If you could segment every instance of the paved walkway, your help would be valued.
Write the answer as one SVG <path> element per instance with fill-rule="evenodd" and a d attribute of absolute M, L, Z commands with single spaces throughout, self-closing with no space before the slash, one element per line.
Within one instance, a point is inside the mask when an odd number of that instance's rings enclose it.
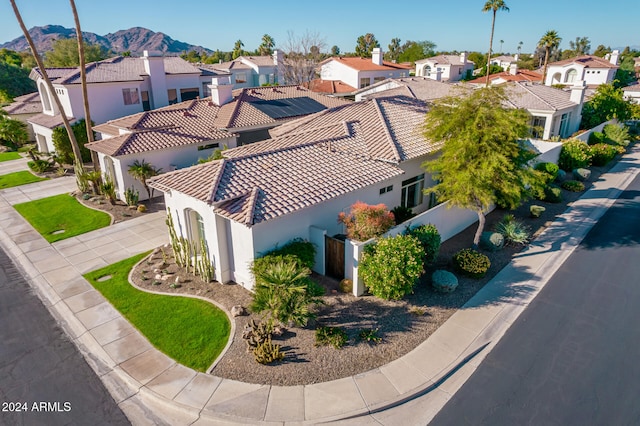
<path fill-rule="evenodd" d="M 162 213 L 156 213 L 51 245 L 47 244 L 13 209 L 0 190 L 0 240 L 9 254 L 26 272 L 29 280 L 112 394 L 115 400 L 134 424 L 208 425 L 237 424 L 315 424 L 321 423 L 402 425 L 427 423 L 471 374 L 500 338 L 597 221 L 640 170 L 640 146 L 636 145 L 610 172 L 604 175 L 532 244 L 430 337 L 406 356 L 369 372 L 325 383 L 286 387 L 249 384 L 198 373 L 180 365 L 156 350 L 96 291 L 82 278 L 81 273 L 96 268 L 158 245 L 167 240 Z"/>

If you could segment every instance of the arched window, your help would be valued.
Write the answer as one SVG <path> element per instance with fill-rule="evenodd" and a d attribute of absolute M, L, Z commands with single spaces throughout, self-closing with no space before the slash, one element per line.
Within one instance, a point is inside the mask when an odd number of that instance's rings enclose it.
<path fill-rule="evenodd" d="M 561 83 L 561 74 L 559 73 L 555 73 L 552 78 L 552 84 L 557 84 Z"/>
<path fill-rule="evenodd" d="M 43 104 L 43 107 L 44 111 L 53 111 L 52 105 L 50 99 L 48 91 L 45 84 L 42 81 L 39 86 L 40 86 L 40 90 Z"/>
<path fill-rule="evenodd" d="M 190 209 L 185 209 L 186 222 L 188 225 L 188 238 L 191 242 L 195 244 L 197 250 L 199 251 L 200 247 L 202 241 L 206 241 L 203 217 L 197 212 Z"/>
<path fill-rule="evenodd" d="M 423 76 L 430 76 L 431 69 L 430 65 L 425 65 L 425 66 L 423 70 Z"/>
<path fill-rule="evenodd" d="M 566 73 L 565 78 L 565 83 L 573 83 L 576 79 L 577 75 L 577 71 L 575 69 L 571 69 Z"/>

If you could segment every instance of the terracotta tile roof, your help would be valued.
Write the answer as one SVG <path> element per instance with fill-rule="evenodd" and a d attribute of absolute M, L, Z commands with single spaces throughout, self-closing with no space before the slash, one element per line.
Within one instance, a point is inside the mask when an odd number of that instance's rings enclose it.
<path fill-rule="evenodd" d="M 305 87 L 317 93 L 336 94 L 340 94 L 351 93 L 357 90 L 357 89 L 341 81 L 337 80 L 329 80 L 315 79 L 305 84 Z"/>
<path fill-rule="evenodd" d="M 512 82 L 505 85 L 505 94 L 507 95 L 510 105 L 515 108 L 521 108 L 529 110 L 550 110 L 555 111 L 576 106 L 576 104 L 570 100 L 571 92 L 549 86 L 524 82 Z"/>
<path fill-rule="evenodd" d="M 120 134 L 119 127 L 114 126 L 109 123 L 105 123 L 94 126 L 93 127 L 94 131 L 97 132 L 112 136 L 117 136 Z"/>
<path fill-rule="evenodd" d="M 53 129 L 62 125 L 63 125 L 63 121 L 60 114 L 52 116 L 42 113 L 37 115 L 36 115 L 27 119 L 28 122 L 48 128 Z M 74 117 L 68 117 L 68 121 L 72 124 L 75 120 Z"/>
<path fill-rule="evenodd" d="M 28 94 L 24 95 L 14 98 L 14 102 L 10 104 L 3 107 L 6 112 L 11 115 L 27 114 L 31 114 L 42 113 L 42 106 L 40 96 L 38 92 Z"/>
<path fill-rule="evenodd" d="M 577 57 L 568 59 L 554 62 L 550 63 L 549 66 L 562 66 L 574 64 L 579 64 L 586 68 L 618 68 L 618 65 L 613 64 L 606 59 L 591 55 L 585 55 Z"/>
<path fill-rule="evenodd" d="M 96 130 L 104 130 L 118 136 L 97 141 L 86 145 L 89 149 L 111 156 L 116 156 L 140 153 L 173 147 L 195 144 L 213 140 L 220 140 L 232 137 L 231 133 L 215 128 L 212 124 L 219 108 L 206 100 L 180 102 L 178 109 L 175 104 L 169 108 L 165 108 L 137 114 L 122 119 L 110 121 Z M 120 128 L 126 129 L 129 133 L 120 135 L 114 131 Z"/>
<path fill-rule="evenodd" d="M 516 75 L 510 74 L 509 72 L 505 71 L 493 74 L 490 74 L 490 81 L 500 79 L 507 81 L 521 81 L 538 82 L 542 82 L 542 74 L 529 70 L 518 70 Z M 467 81 L 468 84 L 486 84 L 486 75 L 473 80 Z"/>
<path fill-rule="evenodd" d="M 275 138 L 225 151 L 225 159 L 153 177 L 149 182 L 152 187 L 164 191 L 179 191 L 212 205 L 215 213 L 249 226 L 291 213 L 400 175 L 404 173 L 397 163 L 433 152 L 440 146 L 427 143 L 420 132 L 427 108 L 423 102 L 409 98 L 386 98 L 344 105 L 297 120 L 297 126 L 288 123 L 281 135 Z"/>
<path fill-rule="evenodd" d="M 394 63 L 384 60 L 382 65 L 378 65 L 372 62 L 372 58 L 346 57 L 332 57 L 323 61 L 320 65 L 324 64 L 331 61 L 335 61 L 342 64 L 359 71 L 374 71 L 397 70 L 408 70 L 412 69 L 411 65 Z"/>
<path fill-rule="evenodd" d="M 379 97 L 402 96 L 407 96 L 416 98 L 428 102 L 445 97 L 454 95 L 466 90 L 472 90 L 463 83 L 455 83 L 441 82 L 424 77 L 406 77 L 408 78 L 387 79 L 357 91 L 356 94 L 368 92 L 380 86 L 386 85 L 395 86 L 394 88 L 365 95 L 367 99 Z"/>

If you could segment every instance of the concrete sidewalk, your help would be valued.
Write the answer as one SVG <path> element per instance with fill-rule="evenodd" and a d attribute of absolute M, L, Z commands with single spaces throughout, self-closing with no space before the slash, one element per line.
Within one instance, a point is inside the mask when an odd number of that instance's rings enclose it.
<path fill-rule="evenodd" d="M 317 424 L 321 423 L 395 425 L 426 424 L 465 381 L 583 238 L 640 170 L 640 146 L 636 145 L 610 172 L 604 175 L 554 223 L 429 338 L 409 354 L 377 369 L 331 382 L 289 387 L 249 384 L 198 373 L 176 363 L 156 350 L 81 277 L 82 273 L 156 246 L 167 240 L 163 213 L 156 213 L 51 245 L 42 239 L 11 207 L 0 190 L 0 236 L 4 248 L 25 271 L 29 280 L 110 391 L 116 401 L 134 424 L 204 425 L 209 424 Z"/>

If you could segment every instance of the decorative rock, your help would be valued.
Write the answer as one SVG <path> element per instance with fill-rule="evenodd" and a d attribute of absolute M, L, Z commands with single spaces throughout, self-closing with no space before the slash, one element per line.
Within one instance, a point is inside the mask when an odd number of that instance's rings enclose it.
<path fill-rule="evenodd" d="M 156 280 L 162 280 L 162 275 L 160 274 L 156 274 L 154 278 Z"/>
<path fill-rule="evenodd" d="M 503 248 L 504 244 L 504 237 L 502 234 L 495 232 L 483 232 L 481 236 L 480 243 L 480 247 L 486 250 L 491 251 L 498 251 Z"/>
<path fill-rule="evenodd" d="M 155 274 L 158 274 L 162 272 L 161 269 L 157 268 L 154 268 L 153 271 Z"/>
<path fill-rule="evenodd" d="M 557 176 L 555 180 L 558 182 L 562 182 L 567 179 L 567 174 L 564 170 L 560 169 L 559 170 Z"/>
<path fill-rule="evenodd" d="M 457 288 L 458 284 L 458 280 L 456 276 L 452 273 L 448 271 L 444 270 L 436 270 L 432 275 L 432 285 L 435 290 L 442 293 L 451 293 Z"/>
<path fill-rule="evenodd" d="M 133 205 L 134 206 L 129 206 L 127 207 L 131 210 L 137 210 L 137 206 Z"/>
<path fill-rule="evenodd" d="M 158 247 L 159 248 L 155 248 L 152 252 L 153 255 L 155 255 L 159 253 L 160 253 L 160 248 Z"/>
<path fill-rule="evenodd" d="M 180 284 L 181 282 L 181 280 L 179 276 L 176 276 L 175 279 L 174 283 L 176 284 Z"/>
<path fill-rule="evenodd" d="M 573 171 L 573 175 L 576 180 L 580 181 L 584 181 L 588 180 L 592 172 L 588 169 L 583 168 L 579 168 L 574 170 Z"/>
<path fill-rule="evenodd" d="M 140 204 L 140 205 L 137 206 L 137 210 L 139 213 L 143 213 L 147 211 L 147 209 L 145 205 Z"/>
<path fill-rule="evenodd" d="M 246 310 L 243 306 L 239 305 L 236 305 L 231 308 L 231 315 L 234 317 L 242 316 L 246 316 L 247 315 L 247 311 Z"/>
<path fill-rule="evenodd" d="M 162 274 L 160 279 L 163 281 L 169 280 L 168 279 L 172 276 L 167 274 Z"/>
<path fill-rule="evenodd" d="M 346 279 L 341 280 L 339 284 L 339 290 L 344 293 L 352 293 L 353 289 L 353 284 L 352 280 L 348 279 L 344 278 Z"/>

